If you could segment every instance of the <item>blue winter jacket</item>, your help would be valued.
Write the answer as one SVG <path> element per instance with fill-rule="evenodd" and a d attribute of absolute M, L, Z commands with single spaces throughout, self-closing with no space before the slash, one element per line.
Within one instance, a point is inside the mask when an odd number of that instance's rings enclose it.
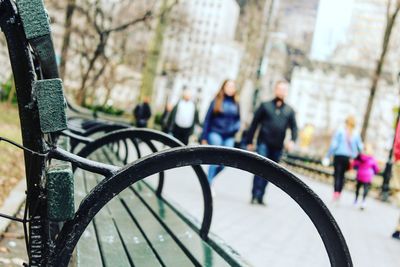
<path fill-rule="evenodd" d="M 201 140 L 208 140 L 208 136 L 210 132 L 214 132 L 219 134 L 224 137 L 233 137 L 237 133 L 240 128 L 240 112 L 239 105 L 235 102 L 233 98 L 225 96 L 222 108 L 222 112 L 216 113 L 214 112 L 215 100 L 211 103 L 205 118 L 203 125 L 203 131 L 201 136 Z"/>
<path fill-rule="evenodd" d="M 345 128 L 341 127 L 333 136 L 329 150 L 326 157 L 337 156 L 346 156 L 352 158 L 354 158 L 363 151 L 363 146 L 361 138 L 358 133 L 353 133 L 351 137 L 347 137 Z"/>

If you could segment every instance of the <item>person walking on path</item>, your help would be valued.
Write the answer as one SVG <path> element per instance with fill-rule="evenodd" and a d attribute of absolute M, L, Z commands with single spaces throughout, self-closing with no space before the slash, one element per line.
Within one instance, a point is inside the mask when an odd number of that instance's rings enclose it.
<path fill-rule="evenodd" d="M 397 126 L 395 138 L 394 153 L 395 162 L 399 162 L 400 160 L 400 121 L 399 121 Z M 396 239 L 400 240 L 400 216 L 399 219 L 397 227 L 395 231 L 392 235 L 393 238 Z"/>
<path fill-rule="evenodd" d="M 346 171 L 350 169 L 350 160 L 356 158 L 361 151 L 362 151 L 363 147 L 360 135 L 355 131 L 356 121 L 354 116 L 348 116 L 345 121 L 345 127 L 340 127 L 333 136 L 331 142 L 330 147 L 326 156 L 323 162 L 327 165 L 326 163 L 329 162 L 330 157 L 334 157 L 333 161 L 334 171 L 334 188 L 333 201 L 336 201 L 340 199 L 341 193 L 345 183 L 345 175 Z"/>
<path fill-rule="evenodd" d="M 192 134 L 194 130 L 195 125 L 199 123 L 198 111 L 195 104 L 192 100 L 191 92 L 188 90 L 184 90 L 181 100 L 176 104 L 171 113 L 169 117 L 168 126 L 168 132 L 172 133 L 172 135 L 186 145 L 188 144 L 189 138 Z"/>
<path fill-rule="evenodd" d="M 147 127 L 147 123 L 151 116 L 151 109 L 149 104 L 150 100 L 148 97 L 144 97 L 143 100 L 143 102 L 137 105 L 134 110 L 133 114 L 136 122 L 136 127 L 141 128 L 145 128 Z"/>
<path fill-rule="evenodd" d="M 398 223 L 398 224 L 395 231 L 392 235 L 393 238 L 396 239 L 400 240 L 400 217 Z"/>
<path fill-rule="evenodd" d="M 253 140 L 256 131 L 259 126 L 261 127 L 257 140 L 257 153 L 270 159 L 276 162 L 279 162 L 283 151 L 287 129 L 290 129 L 291 133 L 291 141 L 288 142 L 286 148 L 290 151 L 294 146 L 298 133 L 296 120 L 294 110 L 285 102 L 288 92 L 289 85 L 287 81 L 278 81 L 275 86 L 275 97 L 270 101 L 262 103 L 255 113 L 253 120 L 247 133 L 247 150 L 254 151 Z M 253 183 L 251 204 L 257 203 L 265 206 L 263 199 L 268 182 L 260 176 L 254 176 Z"/>
<path fill-rule="evenodd" d="M 161 129 L 164 133 L 168 133 L 169 131 L 169 126 L 168 124 L 170 120 L 170 116 L 173 109 L 173 105 L 169 103 L 167 103 L 165 107 L 164 111 L 161 117 Z"/>
<path fill-rule="evenodd" d="M 223 81 L 223 83 L 217 95 L 210 105 L 203 124 L 203 130 L 200 139 L 202 144 L 206 144 L 230 147 L 234 147 L 235 135 L 240 128 L 240 110 L 236 93 L 237 91 L 234 81 L 230 80 Z M 210 165 L 208 173 L 208 180 L 211 185 L 215 177 L 224 167 L 220 166 Z"/>
<path fill-rule="evenodd" d="M 357 171 L 357 180 L 354 205 L 358 205 L 358 199 L 360 188 L 363 187 L 363 197 L 362 202 L 360 207 L 362 211 L 365 207 L 366 198 L 368 194 L 371 183 L 375 174 L 379 173 L 379 168 L 376 159 L 372 155 L 372 150 L 370 145 L 365 145 L 364 152 L 357 156 L 352 165 Z"/>
<path fill-rule="evenodd" d="M 397 125 L 396 133 L 395 137 L 394 148 L 394 154 L 395 162 L 398 161 L 400 161 L 400 120 Z"/>

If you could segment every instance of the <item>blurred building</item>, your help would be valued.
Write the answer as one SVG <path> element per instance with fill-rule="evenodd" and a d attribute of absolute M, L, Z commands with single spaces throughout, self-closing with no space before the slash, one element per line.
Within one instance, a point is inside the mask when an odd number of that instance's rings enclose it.
<path fill-rule="evenodd" d="M 277 8 L 278 8 L 277 18 L 275 21 L 275 31 L 286 35 L 286 41 L 288 45 L 302 50 L 308 53 L 310 49 L 317 19 L 318 7 L 320 0 L 276 0 L 278 4 Z"/>
<path fill-rule="evenodd" d="M 336 1 L 320 0 L 316 25 L 310 56 L 311 62 L 306 58 L 291 74 L 292 88 L 290 98 L 298 112 L 298 118 L 300 127 L 310 124 L 315 126 L 316 134 L 332 133 L 343 121 L 348 114 L 353 114 L 357 117 L 360 128 L 365 112 L 374 69 L 381 52 L 386 21 L 388 1 L 380 0 L 340 0 Z M 384 67 L 384 72 L 379 82 L 367 134 L 367 141 L 373 141 L 378 157 L 383 160 L 387 157 L 388 150 L 393 139 L 393 122 L 395 118 L 394 110 L 398 105 L 399 94 L 398 85 L 395 78 L 400 68 L 398 44 L 400 45 L 399 20 L 393 30 L 390 44 Z"/>
<path fill-rule="evenodd" d="M 173 103 L 178 100 L 183 89 L 188 89 L 192 91 L 198 103 L 201 115 L 204 115 L 210 102 L 225 79 L 236 79 L 239 69 L 242 52 L 242 48 L 235 40 L 235 33 L 239 16 L 239 4 L 234 0 L 183 0 L 174 9 L 171 17 L 179 18 L 169 24 L 166 30 L 161 57 L 163 75 L 158 79 L 157 86 L 156 105 L 158 109 L 168 101 Z"/>
<path fill-rule="evenodd" d="M 272 94 L 272 90 L 275 82 L 280 79 L 285 79 L 290 80 L 291 73 L 293 66 L 301 64 L 302 59 L 307 57 L 311 47 L 317 16 L 318 6 L 319 0 L 275 0 L 275 9 L 273 21 L 265 48 L 265 56 L 264 61 L 265 75 L 263 76 L 261 98 L 270 98 Z"/>
<path fill-rule="evenodd" d="M 299 128 L 303 128 L 307 125 L 312 125 L 315 129 L 315 134 L 319 135 L 328 133 L 332 134 L 338 127 L 342 125 L 346 117 L 351 114 L 356 116 L 359 128 L 361 125 L 366 108 L 371 80 L 371 71 L 367 69 L 327 63 L 315 62 L 309 62 L 309 64 L 294 69 L 291 82 L 291 87 L 288 101 L 292 104 L 296 111 Z M 397 84 L 393 84 L 391 74 L 385 73 L 382 77 L 376 96 L 369 126 L 367 140 L 373 143 L 377 157 L 382 160 L 386 159 L 389 148 L 393 139 L 395 114 L 395 110 L 398 106 L 399 92 Z"/>
<path fill-rule="evenodd" d="M 313 60 L 318 60 L 323 61 L 332 59 L 333 56 L 336 50 L 341 44 L 345 44 L 347 40 L 347 35 L 350 24 L 353 11 L 353 0 L 339 0 L 335 1 L 327 0 L 320 0 L 315 28 L 315 31 L 312 44 L 311 55 L 310 55 Z"/>
<path fill-rule="evenodd" d="M 240 16 L 236 33 L 236 37 L 243 47 L 243 54 L 240 67 L 239 75 L 237 81 L 240 91 L 241 120 L 245 129 L 249 124 L 252 117 L 255 105 L 256 91 L 259 87 L 258 74 L 263 74 L 259 71 L 260 67 L 260 58 L 264 56 L 266 43 L 271 26 L 277 12 L 277 4 L 278 0 L 238 0 L 240 7 Z"/>
<path fill-rule="evenodd" d="M 325 0 L 321 0 L 319 8 L 311 55 L 312 60 L 328 61 L 336 64 L 356 66 L 366 68 L 375 68 L 375 64 L 380 55 L 386 22 L 387 8 L 388 1 L 384 0 L 341 0 L 335 1 Z M 392 33 L 390 49 L 386 58 L 386 70 L 397 68 L 395 72 L 399 71 L 400 64 L 398 59 L 399 55 L 398 47 L 400 43 L 399 26 L 400 22 L 398 21 Z"/>

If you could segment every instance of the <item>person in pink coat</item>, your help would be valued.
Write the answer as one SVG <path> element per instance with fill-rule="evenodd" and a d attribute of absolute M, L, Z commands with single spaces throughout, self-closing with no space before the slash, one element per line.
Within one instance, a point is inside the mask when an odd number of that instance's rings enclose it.
<path fill-rule="evenodd" d="M 397 127 L 395 141 L 394 149 L 394 153 L 395 161 L 400 161 L 400 122 L 399 120 Z M 400 240 L 400 217 L 398 223 L 396 230 L 392 235 L 393 238 Z"/>
<path fill-rule="evenodd" d="M 379 168 L 376 160 L 371 154 L 371 147 L 367 144 L 364 151 L 358 155 L 356 159 L 353 162 L 353 168 L 357 170 L 357 182 L 355 196 L 355 205 L 359 204 L 358 203 L 358 198 L 361 187 L 363 187 L 363 197 L 361 205 L 362 211 L 365 207 L 365 201 L 368 194 L 371 183 L 375 174 L 379 173 Z"/>
<path fill-rule="evenodd" d="M 398 161 L 400 161 L 400 122 L 399 120 L 397 127 L 395 138 L 394 148 L 394 152 L 395 162 Z"/>

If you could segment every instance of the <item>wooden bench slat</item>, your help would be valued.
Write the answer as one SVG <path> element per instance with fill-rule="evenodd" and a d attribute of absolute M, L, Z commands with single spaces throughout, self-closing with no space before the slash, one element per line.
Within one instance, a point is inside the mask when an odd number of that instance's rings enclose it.
<path fill-rule="evenodd" d="M 132 188 L 135 192 L 149 207 L 173 234 L 179 238 L 179 240 L 190 252 L 202 266 L 230 266 L 223 258 L 204 241 L 200 237 L 197 233 L 180 218 L 163 200 L 156 197 L 155 193 L 148 188 L 143 182 L 140 186 L 133 186 Z"/>
<path fill-rule="evenodd" d="M 106 208 L 111 213 L 120 234 L 123 243 L 135 267 L 162 266 L 145 238 L 139 230 L 137 226 L 119 199 L 118 199 L 114 199 L 107 204 Z M 96 152 L 91 158 L 95 160 L 101 161 L 100 153 Z M 97 178 L 97 182 L 103 178 L 98 176 L 100 175 L 90 174 Z"/>
<path fill-rule="evenodd" d="M 135 220 L 137 224 L 139 224 L 141 228 L 161 259 L 165 266 L 196 266 L 192 262 L 175 241 L 166 230 L 151 213 L 138 197 L 131 191 L 130 192 L 125 190 L 119 195 Z"/>
<path fill-rule="evenodd" d="M 91 222 L 83 234 L 79 241 L 77 245 L 77 266 L 103 266 L 100 250 L 98 248 L 98 243 L 97 238 L 93 224 L 93 222 Z M 84 182 L 84 176 L 83 171 L 77 170 L 75 177 L 75 189 L 74 187 L 75 195 L 75 207 L 78 207 L 83 198 L 86 196 L 86 192 Z"/>
<path fill-rule="evenodd" d="M 110 217 L 112 217 L 123 241 L 126 250 L 132 260 L 133 264 L 137 265 L 136 260 L 140 263 L 145 263 L 141 266 L 158 266 L 149 263 L 147 255 L 149 248 L 146 243 L 149 242 L 152 248 L 157 255 L 152 254 L 154 261 L 159 266 L 157 257 L 161 259 L 163 266 L 188 266 L 225 267 L 230 266 L 225 259 L 214 250 L 211 246 L 201 239 L 198 233 L 193 229 L 170 207 L 163 200 L 158 198 L 155 194 L 145 183 L 140 182 L 130 188 L 132 190 L 126 190 L 119 195 L 120 201 L 113 200 L 107 205 Z M 89 157 L 94 160 L 115 165 L 122 165 L 117 156 L 109 147 L 103 147 Z M 147 242 L 140 242 L 145 245 L 143 254 L 137 246 L 138 239 L 136 239 L 136 244 L 133 244 L 134 237 L 137 238 L 138 234 L 144 234 L 143 239 Z M 141 253 L 141 257 L 133 256 Z M 97 178 L 92 174 L 93 180 Z M 133 229 L 137 231 L 135 235 Z M 100 180 L 102 177 L 96 177 Z"/>
<path fill-rule="evenodd" d="M 114 199 L 107 205 L 111 212 L 125 246 L 133 262 L 135 267 L 162 266 L 145 238 L 139 230 L 136 224 L 132 220 L 125 207 L 124 207 L 119 199 Z"/>
<path fill-rule="evenodd" d="M 129 256 L 135 267 L 162 266 L 152 250 L 146 239 L 142 234 L 133 220 L 119 199 L 120 198 L 115 198 L 107 204 L 106 208 L 112 215 L 114 221 L 119 232 L 123 243 L 129 255 Z M 97 178 L 97 182 L 103 178 L 98 175 L 92 174 Z"/>
<path fill-rule="evenodd" d="M 127 266 L 131 266 L 131 264 L 127 254 L 120 238 L 112 217 L 107 209 L 101 209 L 95 217 L 94 219 L 94 223 L 104 266 L 111 267 L 116 267 L 120 266 L 123 267 Z M 88 187 L 88 191 L 94 187 L 97 183 L 95 176 L 92 174 L 86 173 L 86 182 Z"/>
<path fill-rule="evenodd" d="M 193 229 L 189 226 L 163 201 L 155 196 L 155 193 L 148 188 L 144 183 L 140 182 L 131 187 L 139 197 L 152 212 L 163 225 L 169 229 L 175 237 L 177 237 L 183 246 L 201 266 L 219 266 L 223 267 L 230 266 L 220 255 L 205 242 L 200 237 Z M 104 148 L 95 153 L 98 161 L 105 162 L 116 165 L 121 165 L 117 157 L 113 152 L 106 148 Z"/>

